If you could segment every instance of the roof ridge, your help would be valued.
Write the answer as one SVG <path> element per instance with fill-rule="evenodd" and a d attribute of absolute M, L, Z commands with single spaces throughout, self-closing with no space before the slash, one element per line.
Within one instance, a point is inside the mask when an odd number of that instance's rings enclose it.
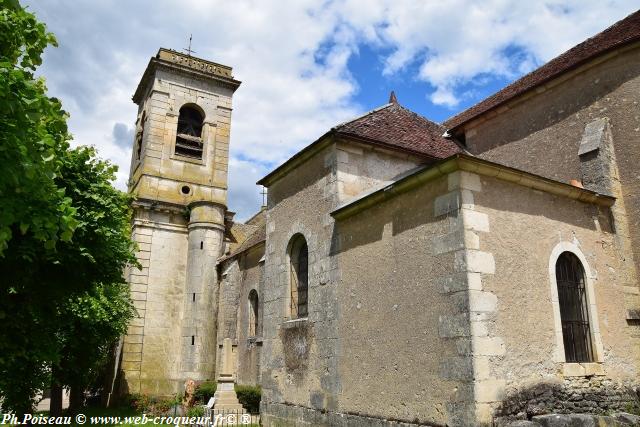
<path fill-rule="evenodd" d="M 417 117 L 435 125 L 445 130 L 447 129 L 441 124 L 431 120 L 425 116 L 422 115 L 398 103 L 395 105 L 412 114 Z"/>
<path fill-rule="evenodd" d="M 496 92 L 449 118 L 442 123 L 447 129 L 456 128 L 528 92 L 562 75 L 567 72 L 580 66 L 597 57 L 640 39 L 640 26 L 634 25 L 640 18 L 640 9 L 617 21 L 608 27 L 559 54 L 540 66 L 505 86 Z"/>

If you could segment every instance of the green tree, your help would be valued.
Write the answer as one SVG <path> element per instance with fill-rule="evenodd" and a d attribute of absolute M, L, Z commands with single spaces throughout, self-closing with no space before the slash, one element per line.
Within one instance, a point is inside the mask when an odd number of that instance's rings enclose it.
<path fill-rule="evenodd" d="M 59 393 L 56 397 L 60 403 L 58 407 L 51 407 L 52 414 L 61 412 L 61 394 L 63 385 L 71 389 L 71 397 L 70 408 L 72 412 L 77 411 L 82 403 L 83 392 L 99 378 L 109 361 L 110 351 L 115 341 L 126 332 L 128 323 L 134 312 L 128 286 L 121 284 L 110 284 L 97 286 L 81 295 L 70 299 L 61 311 L 62 318 L 59 327 L 58 337 L 61 345 L 61 357 L 59 363 L 52 368 L 52 384 L 58 387 L 52 387 L 52 405 L 54 397 L 53 393 Z"/>
<path fill-rule="evenodd" d="M 130 315 L 130 302 L 124 291 L 124 267 L 136 264 L 129 228 L 130 214 L 129 197 L 111 186 L 116 168 L 108 162 L 99 160 L 94 149 L 85 147 L 70 149 L 66 122 L 67 116 L 58 100 L 47 97 L 43 79 L 34 79 L 33 72 L 40 63 L 43 50 L 49 44 L 55 44 L 55 39 L 35 17 L 26 11 L 14 0 L 0 0 L 0 163 L 0 253 L 0 393 L 4 408 L 17 413 L 31 412 L 37 392 L 49 386 L 54 368 L 72 369 L 75 376 L 86 379 L 99 365 L 101 356 L 92 354 L 91 364 L 70 366 L 89 350 L 78 345 L 86 341 L 98 355 L 110 344 Z M 69 376 L 59 372 L 56 377 L 70 383 Z"/>
<path fill-rule="evenodd" d="M 77 410 L 78 402 L 77 398 L 96 377 L 105 363 L 111 346 L 126 330 L 127 325 L 134 312 L 128 287 L 122 273 L 127 265 L 137 265 L 134 253 L 134 245 L 130 238 L 130 197 L 112 186 L 111 181 L 115 178 L 116 166 L 97 158 L 95 149 L 90 147 L 80 147 L 68 151 L 63 159 L 59 178 L 55 181 L 71 198 L 78 222 L 71 241 L 59 243 L 57 249 L 61 278 L 77 284 L 78 289 L 82 283 L 92 284 L 86 291 L 65 301 L 60 309 L 56 335 L 59 348 L 59 361 L 54 366 L 53 384 L 67 386 L 72 389 L 72 405 Z"/>
<path fill-rule="evenodd" d="M 33 405 L 34 388 L 41 387 L 47 382 L 47 371 L 42 362 L 55 357 L 55 340 L 48 320 L 57 313 L 54 306 L 30 303 L 33 299 L 41 301 L 48 293 L 37 294 L 33 292 L 33 279 L 38 277 L 30 272 L 30 261 L 44 253 L 53 254 L 57 240 L 70 240 L 76 222 L 70 200 L 54 182 L 61 165 L 60 160 L 69 146 L 65 112 L 58 101 L 47 96 L 44 80 L 34 78 L 33 72 L 40 63 L 43 50 L 49 44 L 56 44 L 55 39 L 35 17 L 21 8 L 17 1 L 0 0 L 0 165 L 0 204 L 0 303 L 0 321 L 3 326 L 0 336 L 0 392 L 4 400 L 2 405 L 23 412 Z M 11 241 L 12 247 L 11 253 L 7 250 Z M 30 348 L 32 343 L 37 343 L 36 348 Z M 48 288 L 39 284 L 36 288 Z"/>
<path fill-rule="evenodd" d="M 51 250 L 58 239 L 69 240 L 75 224 L 70 200 L 53 184 L 59 170 L 61 154 L 68 148 L 67 116 L 58 100 L 47 96 L 44 80 L 34 78 L 33 72 L 41 62 L 41 55 L 48 44 L 57 45 L 54 36 L 46 31 L 44 24 L 38 22 L 33 14 L 27 12 L 14 0 L 0 0 L 0 165 L 0 194 L 3 204 L 0 214 L 0 256 L 6 248 L 13 235 L 30 232 L 36 240 Z"/>

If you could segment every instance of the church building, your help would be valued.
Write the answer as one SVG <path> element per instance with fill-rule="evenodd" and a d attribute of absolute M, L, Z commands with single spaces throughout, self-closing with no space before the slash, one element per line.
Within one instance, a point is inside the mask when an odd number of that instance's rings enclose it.
<path fill-rule="evenodd" d="M 220 368 L 223 342 L 230 342 L 236 383 L 262 385 L 261 421 L 264 426 L 481 426 L 553 412 L 601 413 L 624 410 L 640 401 L 640 12 L 636 12 L 440 125 L 404 108 L 392 92 L 388 103 L 346 123 L 337 124 L 258 182 L 268 190 L 267 205 L 245 223 L 235 222 L 227 204 L 227 177 L 233 93 L 241 86 L 229 67 L 163 48 L 151 59 L 132 100 L 139 106 L 128 190 L 135 195 L 133 231 L 142 268 L 127 271 L 138 316 L 131 322 L 121 353 L 122 391 L 166 396 L 183 390 L 185 380 L 215 380 Z"/>

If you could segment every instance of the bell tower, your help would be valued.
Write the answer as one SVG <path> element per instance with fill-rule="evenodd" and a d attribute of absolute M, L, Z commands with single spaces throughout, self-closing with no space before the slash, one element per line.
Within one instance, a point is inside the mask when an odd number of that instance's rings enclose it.
<path fill-rule="evenodd" d="M 131 323 L 123 344 L 121 364 L 124 391 L 166 396 L 180 391 L 186 379 L 202 380 L 215 378 L 217 298 L 216 260 L 222 254 L 227 197 L 227 177 L 232 95 L 241 83 L 234 79 L 230 67 L 162 48 L 151 58 L 132 99 L 138 106 L 135 137 L 130 170 L 129 192 L 135 196 L 132 234 L 139 247 L 138 258 L 142 268 L 131 268 L 127 273 L 133 299 L 138 315 Z"/>

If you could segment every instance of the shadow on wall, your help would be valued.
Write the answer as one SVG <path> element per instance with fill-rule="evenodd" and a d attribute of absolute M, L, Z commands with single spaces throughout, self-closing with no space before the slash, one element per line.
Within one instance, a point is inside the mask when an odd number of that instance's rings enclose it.
<path fill-rule="evenodd" d="M 331 256 L 361 246 L 382 240 L 385 226 L 391 224 L 391 235 L 395 236 L 420 227 L 429 227 L 433 223 L 442 222 L 443 230 L 448 228 L 448 217 L 457 216 L 457 212 L 452 212 L 447 215 L 433 216 L 435 200 L 437 196 L 447 193 L 447 178 L 437 180 L 411 190 L 396 197 L 365 209 L 344 220 L 336 220 L 333 232 L 331 248 Z M 442 234 L 447 232 L 442 230 Z"/>
<path fill-rule="evenodd" d="M 614 411 L 636 412 L 640 411 L 640 385 L 621 384 L 610 380 L 596 377 L 582 377 L 573 379 L 567 379 L 562 383 L 542 382 L 508 393 L 505 398 L 495 412 L 495 419 L 504 421 L 519 419 L 530 419 L 537 415 L 552 413 L 579 413 L 602 414 Z"/>
<path fill-rule="evenodd" d="M 610 208 L 602 206 L 602 207 L 523 187 L 496 179 L 490 179 L 489 183 L 480 195 L 476 196 L 476 204 L 485 208 L 500 212 L 514 213 L 519 215 L 510 217 L 519 225 L 527 218 L 545 218 L 554 222 L 558 222 L 582 229 L 594 231 L 598 229 L 594 220 L 597 217 L 600 230 L 607 233 L 614 233 L 614 228 Z"/>

